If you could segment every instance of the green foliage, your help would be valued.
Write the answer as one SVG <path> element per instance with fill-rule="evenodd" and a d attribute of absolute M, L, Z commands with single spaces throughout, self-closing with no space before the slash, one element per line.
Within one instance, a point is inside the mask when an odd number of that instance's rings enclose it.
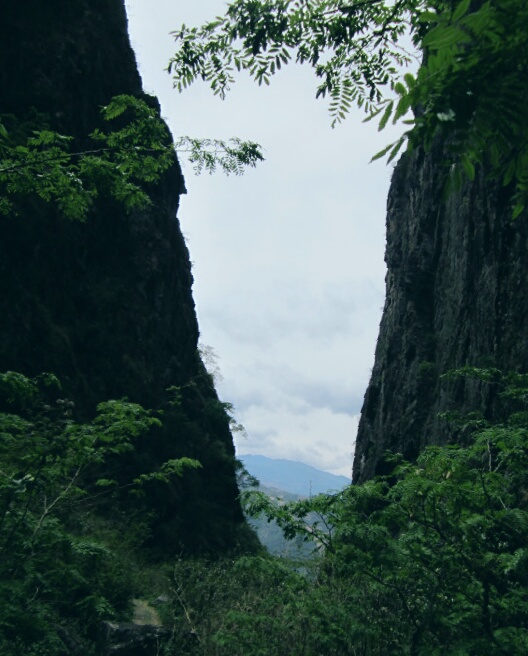
<path fill-rule="evenodd" d="M 263 158 L 259 145 L 237 139 L 226 141 L 182 137 L 173 143 L 167 127 L 152 107 L 143 100 L 132 96 L 122 95 L 113 98 L 109 105 L 101 108 L 102 119 L 111 129 L 95 129 L 88 137 L 88 143 L 79 149 L 74 148 L 74 139 L 43 127 L 44 118 L 40 116 L 22 124 L 12 117 L 0 117 L 0 213 L 6 215 L 17 214 L 17 200 L 27 196 L 34 197 L 53 204 L 62 216 L 74 220 L 85 220 L 97 196 L 112 196 L 128 210 L 148 205 L 150 201 L 146 185 L 154 182 L 175 163 L 175 150 L 188 153 L 197 174 L 204 170 L 213 173 L 218 166 L 226 173 L 241 174 L 245 166 L 254 166 Z"/>
<path fill-rule="evenodd" d="M 299 653 L 289 649 L 296 649 L 291 643 L 284 644 L 284 627 L 288 626 L 288 640 L 306 641 L 303 633 L 307 618 L 304 597 L 308 587 L 308 581 L 279 560 L 256 556 L 240 558 L 234 561 L 179 560 L 174 567 L 172 599 L 174 636 L 172 645 L 166 649 L 166 653 L 207 654 L 238 656 Z"/>
<path fill-rule="evenodd" d="M 64 652 L 57 627 L 73 626 L 80 635 L 90 634 L 99 620 L 118 617 L 127 612 L 132 590 L 131 572 L 125 573 L 121 549 L 108 546 L 104 533 L 90 529 L 95 520 L 93 505 L 109 485 L 112 490 L 114 481 L 94 478 L 109 459 L 132 451 L 137 440 L 160 423 L 158 419 L 138 405 L 125 401 L 110 401 L 100 404 L 92 421 L 81 424 L 74 421 L 72 403 L 60 397 L 60 383 L 52 374 L 30 379 L 18 373 L 8 372 L 0 375 L 0 645 L 2 654 L 38 653 L 55 656 Z M 185 459 L 166 462 L 159 472 L 150 473 L 129 484 L 132 489 L 155 478 L 165 483 L 174 475 L 181 476 L 186 468 L 200 466 L 194 461 Z M 120 540 L 124 541 L 126 532 L 122 522 Z M 135 548 L 133 541 L 127 536 L 128 549 Z"/>
<path fill-rule="evenodd" d="M 454 165 L 451 171 L 452 182 L 456 185 L 463 174 L 470 180 L 475 179 L 475 165 L 486 162 L 495 177 L 505 185 L 514 184 L 517 193 L 513 217 L 518 216 L 524 207 L 528 193 L 528 133 L 524 119 L 528 90 L 527 79 L 528 9 L 525 3 L 514 0 L 496 0 L 479 3 L 476 8 L 467 0 L 462 0 L 432 16 L 422 17 L 422 22 L 428 26 L 421 46 L 428 55 L 408 93 L 411 106 L 420 108 L 410 135 L 411 146 L 424 142 L 428 146 L 437 133 L 449 133 L 452 137 L 450 145 Z"/>
<path fill-rule="evenodd" d="M 186 457 L 176 459 L 172 459 L 165 462 L 158 471 L 142 474 L 133 481 L 139 485 L 143 485 L 149 482 L 156 481 L 166 483 L 170 481 L 173 476 L 181 477 L 186 469 L 197 469 L 201 468 L 201 464 L 196 460 Z"/>
<path fill-rule="evenodd" d="M 342 656 L 494 656 L 526 654 L 528 646 L 528 510 L 526 492 L 528 485 L 527 377 L 523 374 L 502 374 L 496 370 L 468 367 L 452 375 L 469 375 L 499 387 L 510 416 L 504 423 L 492 425 L 476 423 L 466 446 L 452 445 L 428 447 L 414 464 L 392 455 L 393 469 L 390 475 L 348 488 L 333 496 L 323 495 L 297 503 L 279 504 L 259 492 L 244 492 L 246 511 L 278 522 L 288 538 L 300 536 L 318 546 L 320 555 L 309 565 L 289 565 L 284 559 L 256 558 L 208 563 L 183 561 L 176 564 L 173 596 L 175 644 L 166 654 L 177 653 L 176 646 L 187 640 L 188 654 L 261 656 L 315 656 L 320 654 Z"/>
<path fill-rule="evenodd" d="M 236 0 L 228 6 L 225 14 L 199 28 L 182 27 L 173 33 L 178 47 L 167 68 L 174 75 L 174 86 L 181 91 L 199 78 L 209 82 L 214 93 L 223 97 L 235 80 L 235 72 L 245 71 L 260 84 L 269 84 L 271 78 L 282 66 L 294 61 L 312 66 L 318 79 L 317 97 L 329 96 L 332 125 L 343 120 L 354 103 L 369 115 L 367 120 L 380 117 L 379 128 L 400 121 L 410 126 L 402 137 L 373 157 L 393 160 L 405 144 L 411 149 L 423 144 L 427 150 L 439 134 L 449 137 L 447 170 L 451 188 L 459 186 L 463 177 L 474 180 L 477 165 L 486 163 L 493 176 L 506 185 L 513 184 L 516 191 L 513 212 L 514 218 L 521 213 L 528 197 L 528 132 L 525 119 L 525 109 L 528 98 L 528 7 L 523 0 L 490 0 L 474 3 L 464 0 Z M 410 40 L 423 56 L 416 76 L 404 67 L 417 58 L 407 50 Z"/>
<path fill-rule="evenodd" d="M 212 174 L 219 168 L 227 175 L 233 174 L 241 176 L 247 166 L 255 167 L 258 161 L 264 161 L 260 145 L 256 143 L 242 140 L 238 138 L 232 138 L 228 142 L 216 139 L 199 139 L 188 137 L 179 137 L 174 144 L 178 153 L 187 153 L 196 174 L 200 174 L 204 170 Z"/>
<path fill-rule="evenodd" d="M 225 14 L 199 28 L 189 28 L 184 25 L 173 34 L 179 46 L 167 69 L 173 74 L 175 87 L 182 91 L 199 77 L 209 82 L 214 93 L 222 98 L 235 80 L 234 71 L 246 71 L 260 84 L 269 84 L 271 76 L 291 61 L 311 64 L 320 80 L 316 96 L 329 96 L 333 123 L 342 120 L 354 101 L 368 112 L 377 108 L 382 99 L 381 87 L 395 85 L 400 66 L 411 58 L 398 44 L 398 39 L 407 30 L 399 11 L 408 10 L 412 2 L 397 2 L 395 6 L 382 2 L 359 2 L 355 12 L 338 0 L 302 0 L 294 2 L 283 0 L 237 0 L 229 5 Z"/>
<path fill-rule="evenodd" d="M 96 129 L 89 135 L 90 143 L 81 149 L 72 151 L 73 138 L 42 128 L 42 116 L 22 126 L 11 117 L 12 128 L 0 138 L 0 210 L 5 214 L 16 213 L 18 197 L 33 196 L 55 204 L 61 215 L 74 220 L 84 220 L 96 197 L 107 193 L 118 199 L 127 209 L 148 204 L 149 198 L 142 185 L 158 178 L 175 160 L 169 144 L 169 135 L 166 127 L 144 100 L 122 95 L 113 99 L 109 105 L 100 110 L 105 122 L 113 125 L 116 129 L 108 131 Z"/>
<path fill-rule="evenodd" d="M 171 591 L 150 564 L 140 576 L 130 554 L 143 540 L 144 527 L 118 519 L 115 527 L 92 510 L 100 494 L 111 494 L 117 483 L 94 475 L 104 471 L 109 459 L 135 449 L 135 442 L 160 422 L 152 414 L 124 400 L 102 403 L 94 420 L 84 424 L 74 422 L 72 404 L 61 398 L 59 381 L 49 374 L 32 379 L 10 372 L 0 376 L 0 648 L 6 656 L 22 653 L 57 656 L 63 652 L 64 631 L 86 637 L 90 645 L 99 620 L 126 616 L 131 596 L 139 591 L 152 600 L 168 592 L 171 600 L 161 613 L 173 632 L 173 641 L 163 647 L 166 656 L 177 653 L 222 656 L 387 656 L 524 655 L 528 647 L 528 509 L 526 499 L 528 484 L 528 377 L 524 374 L 503 374 L 495 369 L 463 368 L 450 376 L 470 376 L 497 387 L 509 414 L 500 425 L 464 419 L 472 434 L 465 444 L 427 448 L 413 464 L 394 455 L 392 473 L 333 495 L 322 495 L 295 503 L 277 503 L 259 492 L 244 491 L 246 511 L 276 521 L 289 539 L 303 539 L 315 546 L 313 561 L 296 563 L 264 556 L 215 560 L 179 559 L 174 566 Z M 141 474 L 129 483 L 131 489 L 162 488 L 188 470 L 200 467 L 194 459 L 168 460 L 158 471 Z M 196 386 L 175 389 L 174 410 L 181 409 Z M 210 420 L 229 422 L 219 401 L 210 411 Z"/>

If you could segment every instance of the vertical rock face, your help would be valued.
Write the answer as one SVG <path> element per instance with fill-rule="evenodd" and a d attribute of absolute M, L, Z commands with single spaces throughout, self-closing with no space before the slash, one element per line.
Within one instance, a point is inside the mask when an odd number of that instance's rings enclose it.
<path fill-rule="evenodd" d="M 506 191 L 487 179 L 481 170 L 474 181 L 446 198 L 444 192 L 443 148 L 438 144 L 428 155 L 418 151 L 403 157 L 395 169 L 388 200 L 386 261 L 388 268 L 386 280 L 386 299 L 378 340 L 372 377 L 365 396 L 356 445 L 353 480 L 360 483 L 384 471 L 383 454 L 387 449 L 413 459 L 426 444 L 446 442 L 450 437 L 447 425 L 437 414 L 448 410 L 479 411 L 491 418 L 494 414 L 494 389 L 472 381 L 447 382 L 441 375 L 460 366 L 496 367 L 504 371 L 526 371 L 528 367 L 528 342 L 526 338 L 528 315 L 528 228 L 525 215 L 512 222 L 510 197 Z"/>
<path fill-rule="evenodd" d="M 28 202 L 20 215 L 0 218 L 0 370 L 15 370 L 31 376 L 47 371 L 59 375 L 81 418 L 92 414 L 98 401 L 125 396 L 149 408 L 165 409 L 164 428 L 137 447 L 136 460 L 128 463 L 130 474 L 154 468 L 166 459 L 187 456 L 199 459 L 204 470 L 191 473 L 171 489 L 151 500 L 153 541 L 172 550 L 230 548 L 236 541 L 243 519 L 237 498 L 234 451 L 229 423 L 197 352 L 198 330 L 191 290 L 192 280 L 189 256 L 175 215 L 184 181 L 177 161 L 160 182 L 148 189 L 153 204 L 146 210 L 128 214 L 115 201 L 101 200 L 85 224 L 60 219 L 46 203 Z M 0 25 L 0 113 L 13 115 L 22 120 L 29 115 L 44 115 L 52 128 L 73 136 L 78 148 L 98 123 L 100 107 L 117 94 L 143 95 L 134 55 L 129 45 L 124 0 L 30 0 L 3 7 Z M 168 405 L 167 387 L 179 387 L 178 403 Z"/>

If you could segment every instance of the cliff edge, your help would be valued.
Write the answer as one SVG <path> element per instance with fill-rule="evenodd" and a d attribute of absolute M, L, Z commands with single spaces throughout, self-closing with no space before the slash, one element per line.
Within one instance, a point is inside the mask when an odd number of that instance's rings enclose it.
<path fill-rule="evenodd" d="M 163 428 L 138 445 L 134 456 L 115 462 L 116 478 L 154 469 L 167 459 L 185 456 L 200 460 L 203 470 L 190 472 L 163 493 L 147 498 L 144 510 L 149 519 L 150 543 L 158 550 L 173 552 L 233 549 L 245 528 L 236 485 L 234 449 L 228 418 L 197 352 L 198 329 L 191 287 L 193 283 L 189 255 L 176 215 L 184 181 L 177 160 L 170 170 L 147 190 L 153 203 L 146 210 L 127 212 L 116 200 L 100 197 L 85 223 L 64 220 L 47 203 L 27 198 L 17 216 L 0 216 L 0 370 L 14 370 L 32 376 L 51 371 L 59 377 L 80 418 L 92 416 L 98 401 L 125 397 L 146 407 L 163 411 Z M 0 24 L 0 113 L 22 121 L 43 119 L 50 128 L 74 137 L 75 147 L 82 150 L 89 133 L 100 123 L 100 108 L 120 93 L 142 97 L 155 107 L 158 101 L 144 95 L 128 34 L 124 0 L 29 0 L 23 3 L 7 3 Z"/>
<path fill-rule="evenodd" d="M 426 445 L 447 442 L 452 436 L 446 422 L 437 416 L 444 411 L 478 411 L 488 418 L 494 418 L 495 400 L 493 388 L 471 380 L 447 381 L 442 375 L 461 366 L 494 367 L 506 371 L 528 371 L 528 345 L 525 334 L 528 317 L 528 285 L 525 278 L 528 265 L 528 227 L 525 214 L 512 222 L 510 190 L 501 187 L 488 178 L 484 170 L 479 171 L 474 181 L 446 197 L 444 190 L 445 171 L 443 146 L 439 143 L 429 152 L 417 151 L 403 156 L 394 170 L 387 206 L 386 296 L 371 379 L 365 396 L 357 438 L 353 472 L 353 482 L 362 482 L 384 471 L 383 453 L 387 450 L 402 454 L 412 461 Z"/>

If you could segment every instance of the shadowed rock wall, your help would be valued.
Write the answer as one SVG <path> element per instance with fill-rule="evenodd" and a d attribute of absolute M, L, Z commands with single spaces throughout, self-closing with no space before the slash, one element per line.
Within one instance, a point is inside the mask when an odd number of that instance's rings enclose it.
<path fill-rule="evenodd" d="M 473 381 L 448 382 L 439 378 L 444 373 L 464 365 L 498 368 L 506 371 L 528 371 L 528 341 L 525 334 L 528 321 L 528 228 L 525 214 L 512 223 L 509 193 L 492 182 L 480 170 L 474 182 L 445 199 L 443 191 L 444 183 L 443 149 L 438 144 L 430 153 L 416 152 L 404 155 L 394 170 L 387 208 L 386 298 L 377 345 L 373 373 L 365 396 L 358 433 L 354 463 L 353 480 L 360 483 L 383 471 L 383 451 L 390 450 L 413 460 L 425 445 L 445 442 L 452 436 L 446 423 L 437 414 L 445 410 L 479 411 L 490 418 L 495 414 L 495 392 L 493 388 Z"/>
<path fill-rule="evenodd" d="M 165 409 L 164 427 L 138 446 L 134 460 L 115 462 L 115 469 L 127 476 L 156 467 L 166 459 L 187 456 L 200 459 L 204 471 L 187 473 L 184 480 L 150 498 L 152 541 L 168 550 L 227 549 L 236 543 L 243 519 L 237 498 L 233 444 L 228 420 L 197 352 L 198 329 L 191 289 L 192 277 L 188 252 L 175 214 L 185 184 L 177 161 L 159 183 L 148 188 L 153 204 L 146 210 L 128 214 L 114 200 L 100 200 L 86 223 L 69 222 L 57 216 L 46 203 L 28 200 L 18 216 L 0 217 L 0 370 L 17 370 L 31 376 L 47 370 L 59 376 L 80 417 L 91 416 L 98 401 L 125 396 L 149 408 Z M 43 114 L 52 128 L 75 137 L 75 148 L 82 148 L 87 136 L 98 124 L 100 107 L 117 94 L 143 95 L 135 58 L 129 43 L 123 0 L 29 0 L 4 6 L 0 23 L 0 112 L 21 120 L 36 112 Z M 167 406 L 169 385 L 181 388 L 179 404 Z"/>

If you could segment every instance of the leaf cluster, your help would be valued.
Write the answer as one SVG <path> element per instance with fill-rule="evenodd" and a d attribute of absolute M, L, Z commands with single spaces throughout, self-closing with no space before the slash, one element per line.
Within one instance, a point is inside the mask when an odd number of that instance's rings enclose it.
<path fill-rule="evenodd" d="M 261 146 L 255 142 L 245 141 L 235 137 L 228 141 L 217 139 L 201 139 L 184 136 L 176 139 L 175 148 L 178 153 L 186 153 L 190 162 L 193 166 L 195 173 L 199 176 L 204 170 L 212 174 L 219 168 L 226 175 L 242 175 L 246 167 L 255 167 L 258 162 L 264 160 Z"/>
<path fill-rule="evenodd" d="M 428 27 L 421 44 L 426 56 L 412 88 L 403 98 L 412 106 L 419 109 L 408 138 L 411 146 L 423 143 L 427 149 L 438 134 L 449 136 L 450 176 L 452 188 L 459 187 L 463 178 L 474 180 L 477 166 L 485 164 L 490 174 L 505 186 L 512 185 L 515 190 L 513 218 L 519 216 L 525 206 L 528 195 L 528 132 L 524 118 L 528 92 L 527 76 L 528 66 L 528 9 L 525 3 L 514 0 L 490 0 L 476 4 L 466 0 L 460 0 L 451 7 L 432 13 L 423 13 L 419 19 Z"/>
<path fill-rule="evenodd" d="M 173 76 L 175 88 L 181 91 L 200 78 L 209 83 L 213 92 L 223 98 L 235 80 L 235 72 L 245 71 L 259 84 L 269 84 L 271 76 L 292 61 L 312 65 L 319 80 L 316 97 L 329 96 L 332 125 L 342 120 L 354 102 L 369 112 L 377 107 L 383 98 L 382 88 L 395 85 L 400 67 L 412 59 L 400 42 L 410 16 L 409 12 L 420 3 L 408 0 L 399 0 L 394 3 L 370 1 L 346 4 L 338 0 L 237 0 L 229 5 L 225 14 L 199 28 L 190 28 L 184 25 L 179 30 L 172 33 L 177 43 L 177 51 L 169 63 L 168 70 Z"/>
<path fill-rule="evenodd" d="M 448 145 L 445 156 L 447 189 L 457 189 L 465 178 L 473 181 L 478 166 L 485 164 L 492 178 L 514 188 L 513 217 L 521 215 L 528 197 L 528 134 L 524 117 L 528 93 L 528 6 L 521 0 L 356 0 L 237 0 L 229 5 L 225 14 L 198 28 L 183 27 L 173 33 L 178 48 L 167 67 L 179 92 L 198 79 L 208 82 L 215 94 L 223 97 L 233 83 L 237 72 L 245 71 L 259 84 L 269 84 L 271 76 L 289 62 L 306 63 L 312 67 L 318 79 L 316 97 L 329 97 L 332 126 L 344 119 L 354 104 L 368 113 L 367 121 L 378 117 L 381 130 L 391 121 L 409 126 L 401 137 L 374 156 L 373 160 L 387 156 L 391 162 L 406 144 L 409 150 L 421 146 L 428 150 L 441 134 Z M 416 60 L 416 49 L 421 54 L 417 74 L 404 69 Z"/>
<path fill-rule="evenodd" d="M 211 173 L 220 168 L 224 173 L 241 175 L 245 166 L 254 166 L 263 159 L 260 145 L 234 138 L 228 141 L 182 137 L 174 143 L 166 125 L 158 116 L 158 112 L 142 99 L 127 95 L 113 97 L 109 105 L 100 108 L 104 126 L 91 132 L 82 148 L 78 147 L 73 138 L 43 127 L 43 117 L 21 124 L 12 117 L 0 117 L 0 214 L 13 215 L 19 211 L 17 200 L 27 197 L 33 197 L 54 205 L 62 216 L 72 220 L 85 221 L 97 197 L 113 197 L 128 211 L 150 205 L 148 185 L 157 181 L 176 161 L 176 151 L 186 153 L 197 174 L 205 170 Z"/>
<path fill-rule="evenodd" d="M 15 123 L 9 133 L 4 126 L 0 134 L 0 212 L 9 215 L 17 212 L 17 198 L 32 196 L 54 204 L 61 215 L 73 220 L 85 220 L 96 198 L 106 194 L 116 198 L 127 210 L 150 203 L 143 185 L 154 181 L 174 163 L 174 155 L 167 128 L 154 111 L 144 100 L 121 94 L 101 109 L 103 122 L 116 129 L 96 129 L 89 136 L 88 146 L 76 150 L 73 138 L 41 127 L 41 120 L 26 128 L 26 134 L 22 133 Z"/>
<path fill-rule="evenodd" d="M 30 379 L 14 371 L 0 374 L 0 649 L 3 654 L 37 653 L 55 656 L 64 653 L 62 630 L 92 637 L 99 620 L 125 617 L 132 594 L 132 573 L 126 571 L 121 547 L 110 546 L 104 532 L 91 527 L 100 525 L 94 509 L 103 494 L 110 498 L 118 482 L 97 475 L 104 471 L 108 461 L 134 451 L 138 440 L 161 423 L 153 413 L 125 400 L 113 400 L 99 404 L 94 420 L 84 423 L 75 422 L 72 403 L 62 397 L 60 383 L 52 374 Z M 125 484 L 132 490 L 141 489 L 155 479 L 157 484 L 166 484 L 174 476 L 182 476 L 185 469 L 200 466 L 189 458 L 165 463 L 159 472 L 151 472 Z M 126 522 L 122 522 L 120 541 L 124 539 Z M 128 539 L 128 549 L 134 548 L 133 540 Z"/>
<path fill-rule="evenodd" d="M 324 495 L 298 503 L 278 504 L 260 493 L 245 493 L 246 511 L 278 521 L 289 539 L 298 534 L 322 546 L 324 555 L 319 564 L 314 585 L 307 585 L 305 603 L 311 609 L 307 629 L 312 638 L 309 647 L 292 653 L 315 654 L 323 612 L 315 601 L 324 596 L 327 613 L 335 619 L 331 629 L 326 629 L 327 653 L 350 654 L 481 655 L 524 654 L 528 645 L 528 606 L 526 594 L 528 587 L 528 510 L 526 494 L 528 487 L 528 425 L 526 413 L 526 374 L 508 374 L 469 367 L 451 375 L 469 375 L 502 387 L 501 396 L 513 411 L 503 424 L 476 424 L 468 444 L 426 448 L 415 463 L 407 462 L 397 455 L 392 455 L 392 474 L 347 489 L 336 495 Z M 311 511 L 320 519 L 313 523 Z"/>

